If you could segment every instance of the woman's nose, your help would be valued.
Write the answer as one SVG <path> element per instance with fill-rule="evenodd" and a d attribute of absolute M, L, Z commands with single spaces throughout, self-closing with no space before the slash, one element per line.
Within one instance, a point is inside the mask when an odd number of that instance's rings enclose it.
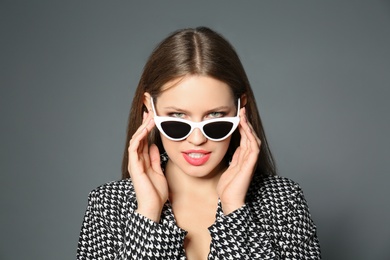
<path fill-rule="evenodd" d="M 207 140 L 206 136 L 205 136 L 199 128 L 195 128 L 192 132 L 187 138 L 186 140 L 195 145 L 200 145 L 206 142 Z"/>

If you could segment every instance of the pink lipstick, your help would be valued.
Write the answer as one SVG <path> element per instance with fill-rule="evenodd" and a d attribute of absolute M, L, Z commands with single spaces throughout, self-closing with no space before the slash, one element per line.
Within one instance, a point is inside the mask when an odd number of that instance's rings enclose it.
<path fill-rule="evenodd" d="M 204 164 L 209 160 L 211 153 L 203 150 L 190 150 L 182 153 L 185 160 L 190 164 L 194 166 L 200 166 Z"/>

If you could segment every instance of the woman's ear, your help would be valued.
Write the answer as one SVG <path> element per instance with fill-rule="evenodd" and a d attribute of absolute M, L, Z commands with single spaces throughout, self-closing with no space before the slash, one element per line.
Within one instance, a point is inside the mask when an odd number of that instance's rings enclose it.
<path fill-rule="evenodd" d="M 240 99 L 240 103 L 241 109 L 243 106 L 244 108 L 247 103 L 247 98 L 246 94 L 242 94 L 244 95 L 241 95 Z"/>
<path fill-rule="evenodd" d="M 148 112 L 152 110 L 151 101 L 151 95 L 147 92 L 145 92 L 144 95 L 144 102 L 143 100 L 144 105 L 147 109 L 147 113 Z"/>

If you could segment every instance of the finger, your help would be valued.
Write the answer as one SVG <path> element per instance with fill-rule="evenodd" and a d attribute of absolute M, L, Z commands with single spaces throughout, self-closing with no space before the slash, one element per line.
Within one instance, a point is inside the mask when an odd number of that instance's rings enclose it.
<path fill-rule="evenodd" d="M 253 128 L 253 127 L 249 121 L 248 120 L 246 116 L 246 111 L 244 107 L 242 112 L 243 114 L 243 116 L 242 116 L 244 120 L 241 123 L 243 127 L 246 131 L 245 132 L 248 138 L 251 141 L 252 145 L 254 141 L 259 146 L 261 145 L 261 141 L 256 134 L 256 133 Z"/>
<path fill-rule="evenodd" d="M 146 132 L 146 130 L 145 129 L 142 133 L 137 136 L 132 138 L 130 141 L 130 144 L 128 148 L 128 158 L 129 156 L 128 163 L 128 170 L 130 174 L 130 175 L 133 179 L 133 173 L 143 171 L 142 166 L 139 164 L 143 164 L 142 160 L 139 155 L 139 150 L 141 145 L 142 139 L 144 136 Z"/>
<path fill-rule="evenodd" d="M 260 138 L 259 138 L 254 130 L 254 129 L 251 123 L 249 122 L 247 122 L 247 124 L 251 130 L 251 134 L 253 135 L 256 140 L 256 142 L 260 148 L 261 142 Z"/>
<path fill-rule="evenodd" d="M 149 150 L 149 146 L 147 138 L 148 135 L 153 128 L 155 124 L 154 125 L 154 120 L 151 116 L 149 123 L 150 124 L 147 124 L 145 128 L 147 131 L 146 137 L 143 140 L 144 142 L 142 151 L 144 160 L 145 160 L 145 164 L 147 168 L 150 168 L 151 166 L 151 162 Z M 158 152 L 158 149 L 157 150 Z"/>
<path fill-rule="evenodd" d="M 149 149 L 150 155 L 151 166 L 152 168 L 155 172 L 163 175 L 162 168 L 161 170 L 160 154 L 158 148 L 155 144 L 152 144 Z"/>
<path fill-rule="evenodd" d="M 128 150 L 129 156 L 129 166 L 131 165 L 130 164 L 135 165 L 140 162 L 140 155 L 142 155 L 143 159 L 148 159 L 148 143 L 146 139 L 148 134 L 153 127 L 155 122 L 151 119 L 146 121 L 149 123 L 142 124 L 130 140 Z"/>
<path fill-rule="evenodd" d="M 140 147 L 140 154 L 142 155 L 142 159 L 144 162 L 145 170 L 149 170 L 147 169 L 150 168 L 150 162 L 149 147 L 147 139 L 148 132 L 145 137 L 145 138 L 142 139 Z M 148 129 L 146 128 L 145 128 L 146 130 Z"/>
<path fill-rule="evenodd" d="M 130 140 L 128 149 L 129 153 L 136 152 L 138 152 L 139 148 L 141 143 L 147 135 L 147 128 L 143 127 L 142 129 L 138 129 L 136 133 L 134 134 Z"/>
<path fill-rule="evenodd" d="M 253 160 L 257 160 L 257 158 L 260 148 L 260 139 L 258 139 L 253 130 L 248 125 L 245 129 L 247 145 L 246 148 L 246 160 L 249 160 L 251 157 L 252 159 Z"/>
<path fill-rule="evenodd" d="M 253 165 L 257 160 L 258 155 L 259 151 L 259 145 L 260 139 L 258 139 L 253 129 L 248 121 L 245 112 L 244 107 L 241 112 L 241 118 L 239 128 L 241 136 L 240 146 L 241 148 L 241 152 L 238 159 L 238 164 L 241 164 L 242 167 Z"/>
<path fill-rule="evenodd" d="M 142 124 L 141 124 L 133 135 L 132 138 L 133 138 L 138 135 L 142 132 L 144 128 L 148 128 L 149 132 L 151 128 L 150 128 L 149 124 L 150 126 L 150 121 L 152 121 L 153 117 L 150 113 L 143 112 L 143 117 Z M 153 124 L 152 128 L 154 126 Z"/>
<path fill-rule="evenodd" d="M 249 123 L 247 123 L 248 129 L 247 127 L 247 131 L 246 131 L 249 142 L 249 146 L 253 149 L 254 148 L 256 149 L 260 147 L 261 143 L 261 141 L 257 136 L 254 130 L 253 129 L 252 125 Z"/>
<path fill-rule="evenodd" d="M 146 116 L 143 121 L 144 121 L 132 136 L 131 141 L 144 138 L 153 128 L 155 126 L 153 118 L 150 114 L 146 113 Z M 143 131 L 146 130 L 146 133 Z"/>
<path fill-rule="evenodd" d="M 237 165 L 241 162 L 244 162 L 245 158 L 245 155 L 247 151 L 247 138 L 244 127 L 242 126 L 241 121 L 238 127 L 241 138 L 240 139 L 240 144 L 233 155 L 232 160 L 230 166 L 233 167 Z"/>
<path fill-rule="evenodd" d="M 250 142 L 248 140 L 248 130 L 247 119 L 245 113 L 245 108 L 242 108 L 240 111 L 240 116 L 239 131 L 241 136 L 240 143 L 240 147 L 242 148 L 242 152 L 240 154 L 240 159 L 244 159 L 243 158 L 245 155 L 249 145 L 250 145 Z"/>
<path fill-rule="evenodd" d="M 239 145 L 234 153 L 230 163 L 230 167 L 233 167 L 237 165 L 240 154 L 240 151 L 241 149 Z"/>
<path fill-rule="evenodd" d="M 147 139 L 148 135 L 154 126 L 154 121 L 151 117 L 149 121 L 149 118 L 147 121 L 148 123 L 144 128 L 139 136 L 139 138 L 142 137 L 142 140 L 141 138 L 139 144 L 139 148 L 138 150 L 141 155 L 142 153 L 143 158 L 146 167 L 150 167 L 149 148 L 148 141 Z"/>

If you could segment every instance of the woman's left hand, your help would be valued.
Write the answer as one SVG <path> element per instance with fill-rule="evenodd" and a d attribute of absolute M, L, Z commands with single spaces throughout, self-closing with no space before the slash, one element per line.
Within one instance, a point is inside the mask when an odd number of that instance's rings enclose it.
<path fill-rule="evenodd" d="M 224 214 L 226 215 L 241 207 L 245 204 L 245 198 L 253 175 L 256 167 L 261 144 L 261 140 L 257 136 L 249 122 L 248 122 L 246 117 L 245 108 L 240 109 L 240 118 L 239 131 L 241 135 L 240 146 L 236 149 L 229 167 L 222 175 L 218 183 L 217 189 L 218 195 L 221 201 Z"/>

